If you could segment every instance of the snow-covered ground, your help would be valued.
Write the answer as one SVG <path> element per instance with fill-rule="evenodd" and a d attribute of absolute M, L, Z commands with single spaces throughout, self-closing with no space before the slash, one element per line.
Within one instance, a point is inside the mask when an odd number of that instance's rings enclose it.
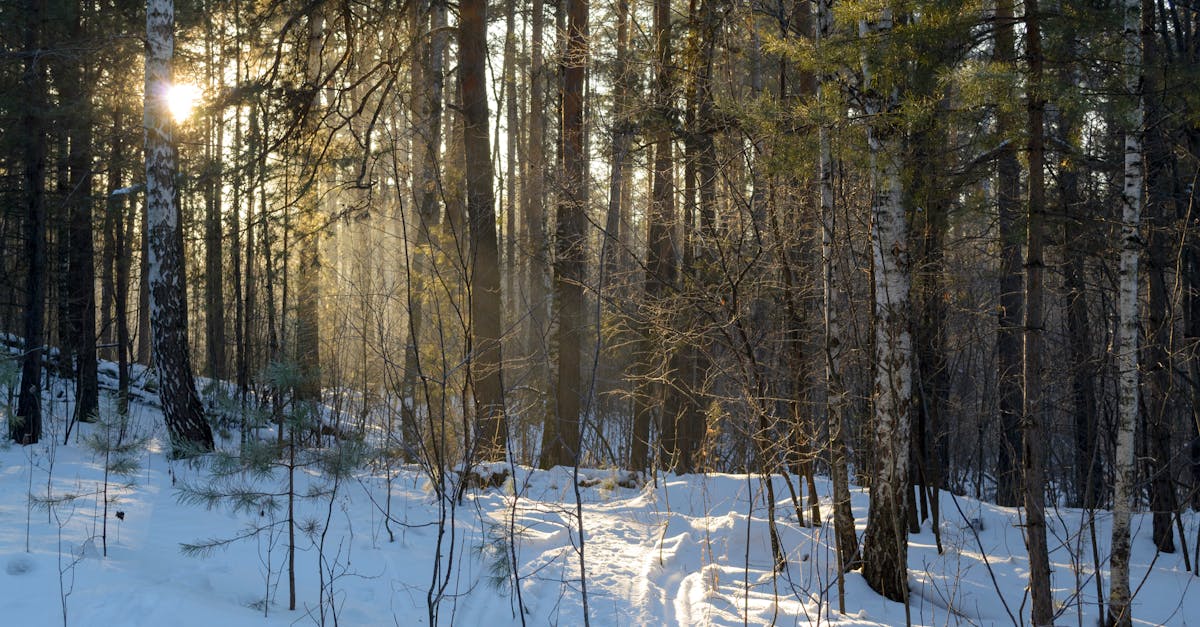
<path fill-rule="evenodd" d="M 424 475 L 415 467 L 398 469 L 391 485 L 391 540 L 382 515 L 387 493 L 383 471 L 359 470 L 332 495 L 324 493 L 297 502 L 297 520 L 315 522 L 296 533 L 297 610 L 287 611 L 286 531 L 274 525 L 287 510 L 233 511 L 180 503 L 180 485 L 210 483 L 208 469 L 165 458 L 158 410 L 140 402 L 133 405 L 134 429 L 153 434 L 128 487 L 109 491 L 107 558 L 101 554 L 103 457 L 77 442 L 2 448 L 0 458 L 0 624 L 18 626 L 68 625 L 157 627 L 321 624 L 321 599 L 334 599 L 324 605 L 325 625 L 428 625 L 430 588 L 443 588 L 437 604 L 439 623 L 462 625 L 520 625 L 508 539 L 515 539 L 516 573 L 526 625 L 580 625 L 584 622 L 575 491 L 570 470 L 534 471 L 523 468 L 500 489 L 470 490 L 454 510 L 442 510 Z M 777 520 L 788 561 L 786 572 L 773 576 L 761 480 L 738 475 L 662 476 L 644 488 L 623 488 L 610 471 L 583 471 L 591 487 L 581 487 L 587 598 L 591 625 L 710 625 L 774 624 L 904 625 L 905 607 L 875 595 L 856 572 L 844 577 L 845 614 L 840 614 L 827 484 L 818 480 L 823 526 L 799 527 L 785 484 L 779 479 Z M 938 554 L 930 525 L 910 537 L 910 621 L 921 625 L 1011 624 L 1027 614 L 1026 566 L 1017 510 L 941 494 L 943 552 Z M 1133 572 L 1135 624 L 1200 625 L 1200 581 L 1186 572 L 1180 553 L 1156 555 L 1150 539 L 1150 519 L 1135 517 Z M 1050 513 L 1053 580 L 1060 625 L 1095 625 L 1099 610 L 1090 530 L 1085 511 L 1059 509 Z M 184 554 L 181 544 L 246 536 L 204 555 Z M 1108 556 L 1109 514 L 1098 512 L 1095 528 L 1101 562 Z M 298 472 L 298 494 L 331 484 L 312 469 Z M 866 519 L 867 494 L 856 488 L 853 503 L 860 536 Z M 287 481 L 282 473 L 259 481 L 266 490 L 282 490 Z M 50 391 L 50 413 L 69 416 L 67 404 Z M 1189 513 L 1185 518 L 1190 549 L 1200 519 Z M 439 518 L 447 520 L 438 559 Z M 1100 589 L 1107 593 L 1107 564 Z M 317 549 L 324 532 L 324 560 Z M 83 425 L 85 435 L 102 427 Z"/>

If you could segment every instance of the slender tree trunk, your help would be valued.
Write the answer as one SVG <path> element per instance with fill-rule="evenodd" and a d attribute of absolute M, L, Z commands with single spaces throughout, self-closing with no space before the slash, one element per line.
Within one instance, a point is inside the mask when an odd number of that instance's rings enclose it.
<path fill-rule="evenodd" d="M 70 211 L 69 126 L 57 115 L 48 118 L 48 138 L 53 144 L 47 166 L 52 169 L 54 182 L 51 200 L 47 205 L 50 274 L 47 329 L 48 345 L 57 347 L 57 355 L 47 354 L 46 358 L 60 378 L 75 380 L 74 364 L 75 348 L 73 344 L 74 334 L 71 328 L 71 289 L 69 285 L 71 218 Z M 61 97 L 63 91 L 70 93 L 74 86 L 68 78 L 70 68 L 59 68 L 56 73 L 51 62 L 48 86 Z"/>
<path fill-rule="evenodd" d="M 949 331 L 946 291 L 945 243 L 948 234 L 951 199 L 944 193 L 943 174 L 948 168 L 943 158 L 942 146 L 952 143 L 948 134 L 935 120 L 948 118 L 949 100 L 943 96 L 936 104 L 939 115 L 912 137 L 911 206 L 922 207 L 913 217 L 917 252 L 915 276 L 919 315 L 915 327 L 918 379 L 917 426 L 914 436 L 917 465 L 914 475 L 919 486 L 922 521 L 932 515 L 935 530 L 940 523 L 938 494 L 945 471 L 946 449 L 946 431 L 943 423 L 947 418 L 950 399 L 946 338 Z"/>
<path fill-rule="evenodd" d="M 601 261 L 608 277 L 618 276 L 620 269 L 619 260 L 628 252 L 621 249 L 621 230 L 624 226 L 623 206 L 624 189 L 629 183 L 624 176 L 630 152 L 634 122 L 630 119 L 628 102 L 634 88 L 632 81 L 633 76 L 628 65 L 628 45 L 630 25 L 630 0 L 616 0 L 617 41 L 615 62 L 613 72 L 613 84 L 617 86 L 614 96 L 608 204 L 606 215 L 604 236 L 610 240 L 604 250 L 604 257 Z"/>
<path fill-rule="evenodd" d="M 467 208 L 470 236 L 470 260 L 468 266 L 471 327 L 471 374 L 476 406 L 478 460 L 504 460 L 507 431 L 501 369 L 501 315 L 500 262 L 497 238 L 490 152 L 486 79 L 486 0 L 463 0 L 460 4 L 459 63 L 464 121 L 464 146 L 467 186 Z"/>
<path fill-rule="evenodd" d="M 531 366 L 531 382 L 534 387 L 545 385 L 548 360 L 546 342 L 548 254 L 545 231 L 545 97 L 547 81 L 542 57 L 545 14 L 543 0 L 532 0 L 529 89 L 530 105 L 527 144 L 527 159 L 522 188 L 523 193 L 524 243 L 528 260 L 527 290 L 530 312 L 527 330 L 526 344 Z M 538 394 L 533 401 L 534 420 L 545 422 L 549 414 L 542 405 L 542 395 Z"/>
<path fill-rule="evenodd" d="M 670 4 L 668 0 L 654 0 L 655 69 L 655 119 L 652 133 L 653 151 L 651 203 L 648 219 L 647 257 L 644 290 L 647 315 L 657 315 L 653 310 L 668 288 L 675 284 L 677 269 L 672 234 L 674 223 L 674 195 L 672 133 L 669 121 L 671 105 L 671 25 Z M 676 418 L 662 397 L 673 393 L 652 381 L 655 355 L 662 347 L 655 347 L 646 329 L 641 340 L 641 371 L 634 406 L 634 431 L 631 447 L 630 466 L 635 469 L 645 469 L 649 463 L 649 445 L 651 420 L 659 403 L 660 437 L 664 442 L 664 457 L 674 456 L 674 439 L 666 432 Z M 663 464 L 669 467 L 674 459 L 662 459 Z"/>
<path fill-rule="evenodd" d="M 113 349 L 115 329 L 113 307 L 115 284 L 116 245 L 118 224 L 112 197 L 106 193 L 114 190 L 111 172 L 111 153 L 106 161 L 110 164 L 101 226 L 102 246 L 100 266 L 100 278 L 101 298 L 98 312 L 99 334 L 99 357 L 111 361 L 116 360 L 116 354 Z"/>
<path fill-rule="evenodd" d="M 1074 429 L 1075 454 L 1074 473 L 1075 488 L 1072 506 L 1090 509 L 1100 506 L 1104 469 L 1097 445 L 1099 433 L 1096 397 L 1096 381 L 1097 371 L 1092 346 L 1090 317 L 1086 285 L 1086 239 L 1089 235 L 1087 211 L 1081 204 L 1078 170 L 1074 160 L 1068 158 L 1060 170 L 1060 190 L 1061 212 L 1065 217 L 1062 234 L 1065 251 L 1064 278 L 1068 349 L 1071 365 L 1072 422 Z M 1078 126 L 1078 120 L 1064 113 L 1060 122 L 1059 139 L 1066 146 Z"/>
<path fill-rule="evenodd" d="M 113 296 L 115 309 L 114 316 L 116 355 L 118 363 L 118 384 L 117 409 L 119 414 L 125 415 L 128 410 L 130 375 L 129 357 L 131 348 L 128 318 L 128 302 L 131 253 L 129 249 L 133 222 L 128 210 L 129 202 L 128 194 L 116 194 L 117 190 L 122 188 L 126 165 L 125 148 L 122 133 L 125 117 L 118 107 L 113 113 L 113 131 L 110 139 L 107 205 L 112 224 L 112 233 L 114 275 Z"/>
<path fill-rule="evenodd" d="M 147 366 L 151 366 L 152 352 L 152 344 L 150 290 L 150 254 L 148 202 L 145 202 L 139 215 L 140 252 L 139 263 L 138 305 L 137 310 L 138 319 L 137 330 L 137 363 Z"/>
<path fill-rule="evenodd" d="M 409 336 L 406 348 L 405 367 L 402 389 L 401 427 L 406 458 L 413 460 L 421 445 L 416 413 L 420 364 L 419 352 L 425 315 L 424 306 L 432 257 L 430 247 L 439 224 L 439 162 L 442 119 L 444 34 L 429 28 L 433 13 L 446 10 L 439 4 L 435 6 L 421 4 L 415 17 L 414 49 L 419 51 L 419 59 L 414 65 L 413 115 L 415 120 L 414 160 L 417 180 L 415 198 L 417 210 L 413 259 L 412 263 L 416 270 L 412 275 L 415 285 L 409 308 Z"/>
<path fill-rule="evenodd" d="M 505 114 L 505 156 L 504 203 L 505 235 L 504 250 L 505 290 L 509 303 L 506 319 L 511 322 L 518 318 L 517 259 L 517 216 L 518 210 L 517 146 L 521 141 L 518 118 L 516 70 L 516 0 L 505 0 L 505 34 L 502 73 Z M 515 347 L 515 343 L 510 340 L 509 345 Z M 520 350 L 512 354 L 520 354 Z"/>
<path fill-rule="evenodd" d="M 208 377 L 222 381 L 226 376 L 224 272 L 223 257 L 223 236 L 221 220 L 223 188 L 223 138 L 224 122 L 219 115 L 214 122 L 213 116 L 206 116 L 206 158 L 204 178 L 204 223 L 206 370 Z M 209 36 L 206 41 L 207 55 L 208 88 L 216 93 L 222 93 L 223 82 L 220 78 L 221 72 L 215 72 L 218 76 L 214 85 L 213 68 L 220 65 L 214 54 L 212 29 L 214 16 L 210 14 L 205 18 Z"/>
<path fill-rule="evenodd" d="M 242 103 L 239 99 L 233 107 L 234 134 L 232 144 L 233 163 L 232 202 L 228 217 L 228 227 L 230 235 L 230 251 L 234 305 L 234 345 L 233 374 L 239 400 L 244 405 L 248 388 L 247 356 L 245 339 L 249 331 L 246 296 L 247 277 L 253 265 L 253 258 L 242 255 L 242 237 L 251 238 L 249 226 L 252 221 L 253 189 L 246 174 L 251 162 L 242 160 L 245 139 L 242 123 Z M 234 41 L 233 60 L 235 76 L 234 83 L 240 85 L 242 81 L 242 32 L 240 0 L 233 1 L 233 15 Z M 245 236 L 242 232 L 241 214 L 247 215 Z M 243 439 L 247 435 L 243 429 Z"/>
<path fill-rule="evenodd" d="M 145 82 L 145 129 L 147 238 L 149 253 L 149 285 L 155 365 L 159 380 L 159 392 L 174 457 L 186 456 L 213 449 L 213 436 L 196 391 L 189 358 L 184 260 L 181 240 L 178 231 L 180 217 L 176 188 L 177 158 L 173 137 L 173 126 L 164 93 L 172 80 L 172 61 L 174 45 L 174 0 L 147 0 L 147 36 Z"/>
<path fill-rule="evenodd" d="M 1021 452 L 1020 430 L 1021 400 L 1021 317 L 1023 308 L 1021 247 L 1023 234 L 1020 228 L 1020 167 L 1014 142 L 1016 122 L 1011 113 L 1001 112 L 999 116 L 1000 135 L 1004 143 L 997 160 L 998 225 L 1000 244 L 1000 288 L 996 346 L 999 423 L 996 428 L 1001 440 L 997 448 L 997 472 L 996 503 L 1014 507 L 1019 499 Z M 997 0 L 994 58 L 1001 63 L 1010 64 L 1016 61 L 1013 9 L 1013 0 Z"/>
<path fill-rule="evenodd" d="M 1023 441 L 1023 484 L 1025 515 L 1025 536 L 1029 558 L 1032 623 L 1036 626 L 1053 624 L 1054 610 L 1046 534 L 1044 449 L 1045 419 L 1042 379 L 1042 335 L 1044 327 L 1043 301 L 1044 297 L 1043 225 L 1045 217 L 1045 189 L 1043 165 L 1045 96 L 1042 92 L 1042 57 L 1039 7 L 1036 0 L 1025 0 L 1026 45 L 1029 67 L 1028 106 L 1029 128 L 1029 153 L 1027 235 L 1025 274 L 1025 319 L 1023 357 L 1024 390 L 1022 431 Z"/>
<path fill-rule="evenodd" d="M 44 193 L 46 161 L 46 138 L 43 119 L 46 97 L 44 60 L 36 53 L 40 48 L 40 29 L 46 8 L 44 0 L 23 0 L 22 15 L 23 44 L 26 54 L 21 80 L 21 91 L 24 97 L 24 106 L 21 112 L 22 134 L 24 203 L 25 215 L 24 252 L 28 266 L 25 282 L 24 335 L 25 340 L 16 420 L 9 420 L 9 437 L 18 444 L 31 444 L 39 442 L 42 428 L 41 389 L 46 287 L 46 222 Z"/>
<path fill-rule="evenodd" d="M 1130 585 L 1131 515 L 1138 491 L 1135 438 L 1139 414 L 1139 354 L 1138 339 L 1139 257 L 1142 247 L 1139 231 L 1140 227 L 1144 179 L 1142 138 L 1143 128 L 1143 105 L 1141 97 L 1142 50 L 1139 36 L 1141 0 L 1124 0 L 1124 55 L 1126 96 L 1135 102 L 1124 121 L 1124 178 L 1121 195 L 1122 219 L 1119 274 L 1118 343 L 1117 363 L 1119 378 L 1119 408 L 1114 465 L 1114 490 L 1108 624 L 1125 627 L 1132 624 Z"/>
<path fill-rule="evenodd" d="M 1174 255 L 1170 221 L 1167 216 L 1173 193 L 1168 169 L 1170 160 L 1158 76 L 1158 56 L 1155 26 L 1155 2 L 1143 0 L 1141 4 L 1140 38 L 1142 47 L 1141 92 L 1144 121 L 1145 210 L 1148 220 L 1147 246 L 1148 258 L 1147 274 L 1149 295 L 1146 316 L 1148 346 L 1143 357 L 1147 372 L 1146 435 L 1149 450 L 1150 488 L 1150 507 L 1153 517 L 1153 539 L 1158 550 L 1167 553 L 1175 552 L 1173 520 L 1177 504 L 1172 467 L 1171 429 L 1178 421 L 1178 405 L 1173 383 L 1174 360 L 1172 342 L 1175 319 L 1173 314 L 1168 273 Z"/>
<path fill-rule="evenodd" d="M 320 206 L 320 175 L 315 146 L 311 144 L 319 122 L 321 68 L 325 35 L 324 18 L 321 7 L 314 7 L 308 17 L 308 53 L 305 72 L 305 86 L 312 94 L 301 124 L 302 134 L 298 139 L 303 148 L 303 165 L 299 184 L 301 191 L 297 204 L 299 209 L 297 242 L 298 254 L 296 289 L 296 331 L 295 348 L 296 362 L 300 372 L 300 381 L 296 389 L 297 400 L 315 402 L 320 400 L 322 383 L 320 349 L 321 343 L 320 304 L 322 263 L 320 245 L 323 230 Z"/>
<path fill-rule="evenodd" d="M 876 85 L 874 70 L 864 56 L 864 85 L 870 94 L 866 110 L 871 120 L 868 127 L 874 195 L 872 203 L 872 239 L 875 304 L 874 328 L 875 350 L 874 443 L 876 471 L 871 486 L 871 501 L 863 544 L 863 576 L 873 589 L 891 600 L 907 602 L 907 538 L 904 521 L 908 497 L 908 472 L 911 431 L 910 405 L 912 389 L 912 337 L 908 327 L 910 318 L 910 275 L 902 183 L 897 160 L 900 154 L 900 131 L 894 118 L 899 97 L 895 88 Z M 866 24 L 865 33 L 880 46 L 885 46 L 894 22 L 891 8 L 886 8 Z"/>
<path fill-rule="evenodd" d="M 584 327 L 582 282 L 585 278 L 586 240 L 585 236 L 586 214 L 585 188 L 587 175 L 584 133 L 583 89 L 588 63 L 588 0 L 573 0 L 569 6 L 566 54 L 563 61 L 563 110 L 560 137 L 563 153 L 562 192 L 556 219 L 556 253 L 554 271 L 555 303 L 557 311 L 558 370 L 556 396 L 555 428 L 546 431 L 554 440 L 543 440 L 541 465 L 546 468 L 559 464 L 578 464 L 581 442 L 581 397 L 584 391 L 581 385 L 581 344 Z"/>
<path fill-rule="evenodd" d="M 67 159 L 70 172 L 66 201 L 69 218 L 68 270 L 66 284 L 68 342 L 75 357 L 75 421 L 89 422 L 94 421 L 99 410 L 99 393 L 97 372 L 95 274 L 93 227 L 93 155 L 92 110 L 89 65 L 84 56 L 65 60 L 62 97 L 74 111 L 69 120 L 69 152 Z M 85 1 L 76 1 L 69 4 L 71 24 L 68 29 L 70 39 L 78 42 L 85 38 Z"/>
<path fill-rule="evenodd" d="M 822 226 L 822 274 L 826 394 L 834 523 L 840 571 L 849 571 L 860 566 L 860 554 L 851 505 L 846 439 L 847 390 L 842 377 L 845 340 L 839 313 L 839 304 L 846 299 L 837 282 L 841 275 L 836 247 L 841 228 L 836 219 L 832 145 L 829 124 L 822 123 L 818 129 L 819 155 L 819 183 Z M 818 48 L 822 48 L 833 32 L 833 0 L 819 0 L 816 27 Z M 822 106 L 826 106 L 832 81 L 829 75 L 822 73 L 818 81 L 817 97 Z M 844 611 L 844 594 L 839 587 L 839 610 Z M 822 112 L 822 119 L 826 118 L 826 112 Z"/>

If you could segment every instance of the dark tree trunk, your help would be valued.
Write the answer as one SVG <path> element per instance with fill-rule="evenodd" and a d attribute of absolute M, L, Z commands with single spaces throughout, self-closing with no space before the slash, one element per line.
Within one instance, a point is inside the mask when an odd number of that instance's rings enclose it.
<path fill-rule="evenodd" d="M 129 194 L 115 192 L 122 188 L 126 168 L 125 145 L 122 135 L 124 117 L 120 108 L 113 112 L 113 132 L 110 140 L 107 205 L 113 233 L 111 239 L 113 250 L 110 255 L 114 266 L 114 282 L 113 289 L 116 355 L 118 366 L 118 383 L 117 410 L 123 416 L 128 410 L 130 375 L 130 333 L 128 321 L 128 303 L 131 255 L 130 247 L 133 231 L 133 221 L 128 212 Z"/>
<path fill-rule="evenodd" d="M 152 342 L 150 292 L 150 266 L 148 206 L 148 202 L 144 202 L 139 217 L 138 233 L 140 233 L 140 242 L 138 300 L 137 315 L 138 319 L 137 330 L 137 351 L 136 362 L 145 366 L 150 366 L 152 357 Z"/>
<path fill-rule="evenodd" d="M 529 306 L 529 318 L 525 343 L 530 362 L 531 383 L 535 388 L 545 384 L 548 365 L 547 332 L 546 326 L 548 297 L 546 283 L 549 272 L 545 225 L 545 99 L 547 80 L 542 57 L 545 13 L 543 0 L 532 0 L 529 87 L 530 105 L 525 169 L 522 188 L 523 238 L 528 260 L 527 287 Z M 539 393 L 532 401 L 533 420 L 549 420 L 550 416 Z"/>
<path fill-rule="evenodd" d="M 504 202 L 505 237 L 504 246 L 505 295 L 509 303 L 507 312 L 508 327 L 521 316 L 517 313 L 517 244 L 517 146 L 521 141 L 518 118 L 516 71 L 516 43 L 518 35 L 516 28 L 516 0 L 505 0 L 505 34 L 502 73 L 505 114 L 505 175 L 503 185 L 505 195 Z M 509 346 L 515 347 L 515 342 L 510 341 Z M 509 354 L 520 354 L 519 350 Z"/>
<path fill-rule="evenodd" d="M 22 111 L 23 174 L 25 219 L 24 250 L 28 265 L 25 283 L 24 334 L 25 339 L 21 379 L 16 420 L 9 420 L 9 438 L 20 444 L 33 444 L 39 441 L 42 428 L 41 390 L 46 284 L 46 222 L 44 194 L 46 159 L 46 140 L 43 117 L 46 95 L 44 65 L 34 52 L 40 48 L 39 31 L 45 10 L 45 0 L 24 0 L 23 5 L 23 44 L 27 54 L 21 79 L 25 105 Z"/>
<path fill-rule="evenodd" d="M 93 154 L 92 111 L 89 64 L 86 56 L 68 60 L 64 68 L 63 100 L 70 106 L 68 163 L 70 171 L 67 205 L 69 216 L 68 270 L 66 283 L 68 343 L 73 350 L 75 358 L 75 421 L 89 422 L 94 421 L 99 410 L 99 394 L 97 368 L 94 242 L 93 237 Z M 69 36 L 74 42 L 84 39 L 84 12 L 87 6 L 82 2 L 74 2 L 69 6 L 72 12 Z"/>
<path fill-rule="evenodd" d="M 1063 221 L 1065 310 L 1068 350 L 1071 367 L 1070 382 L 1075 448 L 1073 506 L 1091 509 L 1099 506 L 1105 477 L 1098 445 L 1099 430 L 1095 380 L 1098 373 L 1092 346 L 1092 334 L 1086 284 L 1087 273 L 1086 262 L 1089 234 L 1087 212 L 1079 193 L 1079 176 L 1074 160 L 1067 159 L 1060 173 L 1060 198 Z M 1073 135 L 1078 122 L 1064 116 L 1060 123 L 1059 137 L 1064 142 Z"/>
<path fill-rule="evenodd" d="M 1146 387 L 1146 434 L 1149 451 L 1150 489 L 1150 508 L 1153 515 L 1153 539 L 1159 551 L 1169 553 L 1175 552 L 1173 519 L 1177 504 L 1172 467 L 1172 428 L 1178 421 L 1178 403 L 1173 379 L 1174 361 L 1172 342 L 1175 319 L 1173 314 L 1168 273 L 1174 257 L 1169 206 L 1173 199 L 1168 167 L 1170 158 L 1159 85 L 1157 43 L 1155 29 L 1155 3 L 1150 0 L 1141 0 L 1142 82 L 1145 133 L 1143 145 L 1146 183 L 1145 209 L 1148 262 L 1147 273 L 1149 297 L 1146 309 L 1146 345 L 1143 359 Z"/>
<path fill-rule="evenodd" d="M 1001 113 L 999 132 L 1005 144 L 998 155 L 997 168 L 998 235 L 1000 240 L 1000 272 L 998 324 L 996 345 L 998 406 L 999 422 L 996 429 L 1001 439 L 997 447 L 996 502 L 1001 505 L 1015 506 L 1019 499 L 1021 448 L 1019 424 L 1021 413 L 1021 319 L 1023 306 L 1021 245 L 1023 233 L 1020 227 L 1020 166 L 1015 145 L 1016 122 L 1010 114 Z M 998 0 L 996 8 L 995 59 L 1002 63 L 1013 63 L 1016 59 L 1012 0 Z"/>
<path fill-rule="evenodd" d="M 234 134 L 232 144 L 233 158 L 232 203 L 228 216 L 228 229 L 230 236 L 230 253 L 234 306 L 233 375 L 239 401 L 245 402 L 248 384 L 245 339 L 249 331 L 247 311 L 246 290 L 253 265 L 253 259 L 250 255 L 243 256 L 241 215 L 247 215 L 245 239 L 252 240 L 253 186 L 246 175 L 252 161 L 244 160 L 243 109 L 242 102 L 238 101 L 233 108 L 234 122 Z M 235 31 L 233 59 L 236 84 L 241 84 L 243 74 L 242 69 L 241 4 L 235 2 L 233 18 Z M 242 438 L 247 435 L 244 428 Z"/>
<path fill-rule="evenodd" d="M 604 236 L 607 240 L 602 261 L 607 277 L 614 277 L 619 274 L 621 265 L 618 261 L 628 253 L 621 248 L 621 230 L 625 228 L 622 202 L 625 187 L 630 184 L 624 177 L 631 147 L 634 123 L 630 116 L 628 101 L 634 89 L 632 72 L 628 65 L 628 45 L 630 25 L 630 11 L 629 0 L 616 0 L 617 36 L 613 83 L 618 86 L 614 95 L 609 190 Z"/>
<path fill-rule="evenodd" d="M 674 225 L 674 197 L 672 133 L 669 121 L 671 116 L 671 26 L 670 4 L 668 0 L 654 0 L 655 70 L 656 74 L 654 102 L 655 118 L 651 136 L 653 144 L 652 182 L 650 212 L 648 218 L 647 261 L 644 287 L 646 315 L 657 316 L 655 309 L 666 292 L 676 282 L 677 266 L 672 236 Z M 663 347 L 655 347 L 647 329 L 640 342 L 640 378 L 634 404 L 634 429 L 630 460 L 631 467 L 638 470 L 645 469 L 649 463 L 650 426 L 658 404 L 659 431 L 664 457 L 662 463 L 668 467 L 672 464 L 676 445 L 673 435 L 676 415 L 666 397 L 674 395 L 671 390 L 652 381 L 657 353 Z"/>
<path fill-rule="evenodd" d="M 467 191 L 467 209 L 471 247 L 468 266 L 471 327 L 471 375 L 475 398 L 477 427 L 476 442 L 477 458 L 481 460 L 505 460 L 507 432 L 501 370 L 501 315 L 500 263 L 492 182 L 493 178 L 490 152 L 486 76 L 486 0 L 464 0 L 460 5 L 459 48 L 462 107 L 465 125 L 463 142 Z"/>
<path fill-rule="evenodd" d="M 223 189 L 223 121 L 218 118 L 215 123 L 212 116 L 206 116 L 206 127 L 204 187 L 204 225 L 206 364 L 206 375 L 212 379 L 221 380 L 226 379 L 225 299 L 224 295 L 223 234 L 221 221 Z M 209 89 L 221 94 L 223 83 L 218 73 L 217 84 L 213 84 L 213 66 L 221 67 L 213 52 L 212 15 L 207 18 L 208 36 L 206 40 Z"/>
<path fill-rule="evenodd" d="M 1028 116 L 1029 150 L 1027 237 L 1025 272 L 1025 313 L 1023 361 L 1024 393 L 1022 429 L 1023 445 L 1023 486 L 1025 513 L 1025 536 L 1029 557 L 1032 624 L 1036 627 L 1053 624 L 1054 606 L 1051 590 L 1045 514 L 1045 484 L 1044 451 L 1046 430 L 1042 380 L 1043 374 L 1042 336 L 1044 325 L 1043 302 L 1044 296 L 1043 225 L 1045 217 L 1045 188 L 1043 164 L 1045 102 L 1041 84 L 1043 61 L 1041 47 L 1040 15 L 1037 0 L 1027 0 L 1025 6 L 1025 21 L 1029 74 Z"/>
<path fill-rule="evenodd" d="M 948 329 L 948 304 L 945 271 L 945 247 L 949 226 L 949 200 L 944 193 L 941 178 L 948 165 L 937 156 L 949 141 L 943 129 L 931 127 L 914 134 L 915 156 L 911 206 L 923 209 L 914 213 L 914 231 L 917 254 L 915 276 L 918 317 L 914 330 L 917 367 L 917 410 L 918 426 L 914 433 L 917 462 L 915 470 L 922 504 L 921 519 L 932 515 L 935 529 L 940 523 L 938 492 L 946 472 L 947 451 L 945 422 L 950 399 L 950 392 L 946 345 Z M 937 104 L 944 116 L 948 101 L 943 99 Z M 930 511 L 925 508 L 926 498 L 930 501 Z"/>
<path fill-rule="evenodd" d="M 562 464 L 577 465 L 580 453 L 581 397 L 584 391 L 581 385 L 581 343 L 584 324 L 582 283 L 585 277 L 586 237 L 586 184 L 583 89 L 588 62 L 588 0 L 573 0 L 569 5 L 567 44 L 563 65 L 563 97 L 560 137 L 563 157 L 562 190 L 556 221 L 556 254 L 554 268 L 555 305 L 557 309 L 558 365 L 554 428 L 546 429 L 547 439 L 543 440 L 541 466 L 546 467 Z"/>
<path fill-rule="evenodd" d="M 446 9 L 439 4 L 434 6 L 422 3 L 415 17 L 414 46 L 420 56 L 414 67 L 413 113 L 416 124 L 414 147 L 416 186 L 415 199 L 417 210 L 413 259 L 412 264 L 415 270 L 411 275 L 414 286 L 409 304 L 409 330 L 402 387 L 404 397 L 401 413 L 401 428 L 406 459 L 413 460 L 421 445 L 416 410 L 416 400 L 419 393 L 418 378 L 421 368 L 419 351 L 424 321 L 424 305 L 432 260 L 428 250 L 439 224 L 438 191 L 442 116 L 444 33 L 434 31 L 439 19 L 433 17 Z"/>
<path fill-rule="evenodd" d="M 316 403 L 321 397 L 321 328 L 320 319 L 321 269 L 322 265 L 320 242 L 323 229 L 320 207 L 319 178 L 316 145 L 306 145 L 303 149 L 302 193 L 298 201 L 299 212 L 298 257 L 296 287 L 296 329 L 295 352 L 300 379 L 296 389 L 297 400 Z M 306 88 L 312 91 L 312 99 L 301 122 L 302 135 L 299 139 L 301 144 L 308 144 L 317 130 L 321 72 L 322 48 L 324 44 L 324 18 L 317 6 L 308 17 L 308 49 L 305 77 Z"/>

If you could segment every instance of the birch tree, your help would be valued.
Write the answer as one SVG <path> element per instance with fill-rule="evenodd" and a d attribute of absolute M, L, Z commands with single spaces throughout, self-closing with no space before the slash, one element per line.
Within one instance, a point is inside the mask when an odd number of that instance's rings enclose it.
<path fill-rule="evenodd" d="M 159 393 L 174 456 L 179 457 L 213 449 L 213 436 L 195 388 L 187 340 L 187 316 L 183 248 L 178 199 L 176 191 L 177 155 L 173 137 L 173 124 L 166 96 L 173 79 L 172 71 L 175 20 L 173 0 L 147 0 L 147 33 L 145 65 L 144 118 L 146 173 L 146 208 L 151 329 L 154 362 L 159 381 Z"/>
<path fill-rule="evenodd" d="M 875 383 L 874 398 L 874 444 L 876 465 L 863 548 L 863 575 L 872 589 L 890 599 L 907 602 L 907 536 L 903 519 L 906 510 L 911 429 L 909 410 L 912 388 L 912 339 L 910 329 L 910 274 L 907 229 L 898 159 L 901 152 L 902 134 L 898 124 L 899 88 L 877 78 L 871 52 L 863 56 L 862 72 L 873 195 L 871 211 L 874 288 Z M 859 24 L 860 38 L 870 41 L 876 54 L 886 54 L 893 21 L 892 7 L 886 7 L 876 16 Z"/>
<path fill-rule="evenodd" d="M 831 456 L 830 471 L 833 495 L 834 522 L 840 570 L 844 571 L 858 567 L 859 550 L 851 505 L 848 470 L 845 421 L 847 397 L 842 377 L 844 342 L 838 308 L 844 297 L 836 282 L 838 270 L 835 242 L 839 229 L 835 214 L 832 145 L 828 111 L 822 110 L 822 121 L 818 129 L 819 156 L 818 172 L 822 226 L 822 271 L 825 371 L 827 391 L 827 413 Z M 833 28 L 833 0 L 818 0 L 815 34 L 818 50 L 828 43 Z M 832 80 L 825 72 L 818 78 L 817 97 L 823 109 L 828 106 Z M 840 598 L 839 610 L 844 610 L 844 601 Z"/>
<path fill-rule="evenodd" d="M 1125 0 L 1123 21 L 1125 89 L 1137 101 L 1125 117 L 1124 168 L 1121 201 L 1122 214 L 1119 271 L 1118 351 L 1117 355 L 1118 381 L 1118 423 L 1114 464 L 1114 489 L 1109 602 L 1107 624 L 1124 627 L 1132 624 L 1130 586 L 1130 517 L 1137 489 L 1135 431 L 1139 416 L 1138 295 L 1138 259 L 1141 247 L 1139 232 L 1142 204 L 1143 179 L 1142 132 L 1143 111 L 1140 96 L 1140 76 L 1142 61 L 1139 32 L 1140 18 L 1140 0 Z"/>

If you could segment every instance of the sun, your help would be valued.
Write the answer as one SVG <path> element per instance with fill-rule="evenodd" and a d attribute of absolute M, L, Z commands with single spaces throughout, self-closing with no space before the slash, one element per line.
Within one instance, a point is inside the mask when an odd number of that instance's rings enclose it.
<path fill-rule="evenodd" d="M 167 88 L 165 96 L 167 107 L 172 117 L 176 123 L 182 123 L 190 117 L 202 97 L 202 91 L 197 85 L 186 83 L 172 84 Z"/>

